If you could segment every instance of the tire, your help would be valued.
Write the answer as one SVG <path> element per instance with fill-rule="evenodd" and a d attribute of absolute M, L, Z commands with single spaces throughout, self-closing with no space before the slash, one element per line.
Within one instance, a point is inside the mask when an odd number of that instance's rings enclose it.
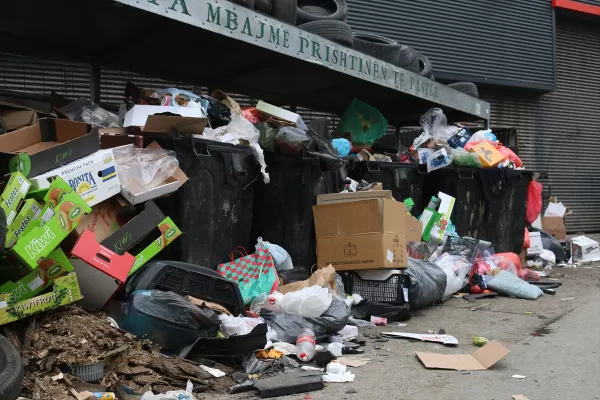
<path fill-rule="evenodd" d="M 470 82 L 458 82 L 456 83 L 448 84 L 447 86 L 475 98 L 479 98 L 478 90 L 476 85 L 474 83 Z"/>
<path fill-rule="evenodd" d="M 416 73 L 420 72 L 419 71 L 419 67 L 418 54 L 412 47 L 408 46 L 402 45 L 399 54 L 398 59 L 395 65 Z"/>
<path fill-rule="evenodd" d="M 0 206 L 0 257 L 4 254 L 6 238 L 7 224 L 6 216 L 4 211 Z"/>
<path fill-rule="evenodd" d="M 432 65 L 430 61 L 426 56 L 419 52 L 418 51 L 419 70 L 420 75 L 428 78 L 432 76 Z"/>
<path fill-rule="evenodd" d="M 348 8 L 346 0 L 298 0 L 297 23 L 300 24 L 322 20 L 335 20 L 346 21 L 348 13 Z"/>
<path fill-rule="evenodd" d="M 3 119 L 1 117 L 0 120 L 0 135 L 4 134 L 8 132 L 8 129 Z"/>
<path fill-rule="evenodd" d="M 22 384 L 24 373 L 24 367 L 19 352 L 10 341 L 3 336 L 0 336 L 0 399 L 5 400 L 13 400 L 17 398 L 22 389 Z"/>
<path fill-rule="evenodd" d="M 395 41 L 379 35 L 359 32 L 355 32 L 353 36 L 354 40 L 354 49 L 365 54 L 369 55 L 389 63 L 396 64 L 401 50 L 401 45 Z"/>
<path fill-rule="evenodd" d="M 317 35 L 342 45 L 353 49 L 353 39 L 351 27 L 344 21 L 332 20 L 321 20 L 307 23 L 298 26 L 298 28 Z"/>
<path fill-rule="evenodd" d="M 242 5 L 242 6 L 250 9 L 254 9 L 254 4 L 255 0 L 234 0 L 235 3 Z"/>
<path fill-rule="evenodd" d="M 272 10 L 272 0 L 255 0 L 255 8 L 260 11 L 266 14 L 270 14 Z"/>
<path fill-rule="evenodd" d="M 298 7 L 297 9 L 297 0 L 272 0 L 272 6 L 271 15 L 276 18 L 284 22 L 286 22 L 292 25 L 296 25 Z"/>

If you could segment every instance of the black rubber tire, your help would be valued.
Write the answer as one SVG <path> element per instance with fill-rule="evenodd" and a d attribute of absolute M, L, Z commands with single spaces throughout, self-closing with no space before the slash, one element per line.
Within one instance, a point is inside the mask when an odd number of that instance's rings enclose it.
<path fill-rule="evenodd" d="M 348 8 L 346 0 L 298 0 L 297 24 L 301 24 L 321 20 L 335 20 L 346 21 L 348 13 Z M 331 5 L 331 8 L 324 7 L 324 5 Z"/>
<path fill-rule="evenodd" d="M 13 400 L 18 397 L 22 389 L 22 384 L 24 373 L 24 367 L 19 352 L 10 341 L 3 336 L 0 336 L 0 400 Z"/>
<path fill-rule="evenodd" d="M 419 68 L 419 72 L 421 76 L 428 77 L 428 78 L 432 76 L 432 65 L 430 61 L 426 56 L 419 52 L 418 51 Z"/>
<path fill-rule="evenodd" d="M 353 36 L 354 40 L 354 49 L 365 54 L 369 55 L 389 63 L 396 64 L 401 50 L 401 45 L 395 41 L 379 35 L 360 32 L 354 32 Z"/>
<path fill-rule="evenodd" d="M 322 20 L 306 23 L 298 26 L 298 28 L 317 35 L 347 47 L 353 48 L 353 37 L 351 28 L 345 21 L 331 20 Z"/>
<path fill-rule="evenodd" d="M 479 98 L 479 95 L 477 87 L 474 83 L 470 82 L 458 82 L 456 83 L 448 84 L 447 86 L 475 98 Z"/>
<path fill-rule="evenodd" d="M 7 223 L 6 216 L 4 211 L 0 206 L 0 256 L 4 255 L 5 245 L 6 239 Z"/>
<path fill-rule="evenodd" d="M 298 8 L 297 7 L 297 0 L 272 0 L 272 6 L 271 15 L 276 18 L 284 22 L 286 22 L 292 25 L 296 25 Z"/>
<path fill-rule="evenodd" d="M 255 8 L 260 11 L 267 14 L 270 14 L 272 10 L 272 0 L 255 0 Z"/>
<path fill-rule="evenodd" d="M 398 59 L 395 65 L 416 73 L 420 72 L 419 71 L 419 65 L 418 54 L 416 50 L 409 46 L 402 45 L 399 54 Z"/>

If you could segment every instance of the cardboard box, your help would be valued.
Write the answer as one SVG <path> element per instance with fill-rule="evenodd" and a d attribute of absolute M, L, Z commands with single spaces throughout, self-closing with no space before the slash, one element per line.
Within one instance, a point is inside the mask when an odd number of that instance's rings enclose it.
<path fill-rule="evenodd" d="M 154 202 L 150 201 L 145 204 L 145 209 L 139 214 L 118 230 L 101 242 L 102 246 L 118 254 L 124 254 L 126 251 L 135 256 L 135 262 L 130 272 L 130 275 L 134 273 L 145 264 L 158 254 L 161 250 L 172 242 L 181 235 L 181 231 L 173 222 L 170 218 L 166 218 Z"/>
<path fill-rule="evenodd" d="M 322 265 L 330 264 L 338 271 L 385 269 L 399 269 L 408 267 L 406 240 L 404 235 L 397 233 L 366 233 L 364 234 L 342 235 L 317 239 L 317 262 Z"/>
<path fill-rule="evenodd" d="M 263 101 L 259 101 L 257 105 L 256 104 L 256 109 L 264 115 L 262 119 L 269 119 L 265 117 L 273 117 L 284 121 L 294 125 L 299 128 L 306 130 L 308 129 L 305 123 L 302 119 L 300 115 L 297 114 L 279 107 L 274 106 Z"/>
<path fill-rule="evenodd" d="M 487 141 L 482 141 L 474 146 L 469 150 L 478 154 L 483 167 L 493 167 L 504 161 L 505 157 L 491 144 Z"/>
<path fill-rule="evenodd" d="M 2 119 L 6 127 L 8 132 L 25 127 L 35 125 L 38 121 L 39 116 L 45 115 L 45 113 L 20 105 L 4 102 L 0 102 L 0 119 Z M 7 132 L 0 132 L 3 134 Z"/>
<path fill-rule="evenodd" d="M 7 226 L 11 226 L 13 223 L 18 213 L 21 202 L 27 194 L 31 185 L 30 181 L 25 176 L 18 172 L 14 172 L 10 176 L 0 196 L 1 201 L 0 206 L 4 210 Z"/>
<path fill-rule="evenodd" d="M 422 240 L 428 243 L 431 239 L 431 233 L 434 227 L 443 215 L 429 208 L 425 208 L 423 212 L 419 218 L 422 228 Z"/>
<path fill-rule="evenodd" d="M 566 233 L 565 218 L 556 216 L 542 217 L 542 230 L 553 236 L 560 241 L 566 241 Z"/>
<path fill-rule="evenodd" d="M 26 199 L 24 202 L 16 217 L 13 222 L 7 230 L 5 246 L 7 248 L 12 248 L 19 238 L 25 231 L 30 222 L 39 219 L 42 213 L 42 208 L 36 200 L 32 199 Z"/>
<path fill-rule="evenodd" d="M 434 225 L 431 231 L 431 240 L 440 243 L 443 239 L 450 220 L 453 209 L 455 202 L 455 198 L 446 194 L 442 192 L 438 192 L 437 196 L 441 201 L 439 207 L 438 205 L 437 213 L 441 214 L 439 218 Z"/>
<path fill-rule="evenodd" d="M 417 352 L 417 355 L 426 368 L 455 370 L 462 371 L 471 371 L 486 370 L 507 356 L 511 352 L 498 341 L 493 340 L 478 350 L 471 354 L 443 354 L 435 353 Z"/>
<path fill-rule="evenodd" d="M 81 292 L 84 298 L 80 304 L 84 307 L 93 310 L 101 310 L 125 282 L 136 258 L 128 253 L 119 255 L 97 243 L 95 236 L 91 231 L 84 231 L 72 251 L 71 263 L 79 277 Z"/>
<path fill-rule="evenodd" d="M 128 127 L 132 126 L 139 127 L 142 132 L 162 133 L 171 135 L 173 129 L 177 129 L 179 133 L 186 134 L 197 134 L 201 135 L 208 122 L 203 108 L 148 105 L 135 105 L 125 114 L 123 127 Z"/>
<path fill-rule="evenodd" d="M 77 235 L 77 239 L 86 229 L 92 232 L 96 235 L 96 239 L 102 243 L 106 239 L 120 228 L 119 214 L 126 209 L 114 199 L 109 199 L 92 207 L 92 211 L 82 219 L 81 223 L 76 227 L 73 234 Z"/>
<path fill-rule="evenodd" d="M 527 254 L 528 256 L 537 255 L 544 251 L 540 232 L 529 232 L 530 242 L 530 246 L 527 250 Z"/>
<path fill-rule="evenodd" d="M 134 182 L 122 181 L 121 194 L 123 197 L 133 205 L 140 204 L 152 199 L 167 195 L 176 191 L 189 179 L 181 169 L 177 166 L 174 176 L 167 179 L 161 184 L 153 189 L 145 190 L 136 186 Z M 146 147 L 152 149 L 161 149 L 160 145 L 155 141 Z"/>
<path fill-rule="evenodd" d="M 91 208 L 70 187 L 62 178 L 56 178 L 52 183 L 51 187 L 46 197 L 46 206 L 40 219 L 31 222 L 10 252 L 33 269 L 38 266 L 38 260 L 45 258 L 58 246 L 81 221 L 85 215 L 91 212 Z"/>
<path fill-rule="evenodd" d="M 27 177 L 37 176 L 80 158 L 84 157 L 99 150 L 100 146 L 98 128 L 93 128 L 85 123 L 59 119 L 53 119 L 43 118 L 35 125 L 17 130 L 0 136 L 0 174 L 11 172 L 20 171 Z"/>
<path fill-rule="evenodd" d="M 583 262 L 600 261 L 600 247 L 599 243 L 591 239 L 584 236 L 579 236 L 571 239 L 571 243 L 572 255 L 573 263 L 579 262 Z"/>
<path fill-rule="evenodd" d="M 338 193 L 317 195 L 317 205 L 331 204 L 335 204 L 339 203 L 375 199 L 384 199 L 393 200 L 392 192 L 389 190 L 370 190 L 372 191 L 356 192 Z"/>
<path fill-rule="evenodd" d="M 22 301 L 33 297 L 41 292 L 49 286 L 57 279 L 73 271 L 73 267 L 69 260 L 61 249 L 57 248 L 46 258 L 39 263 L 39 267 L 29 273 L 18 281 L 14 282 L 10 281 L 0 286 L 0 294 L 9 294 L 14 301 Z"/>
<path fill-rule="evenodd" d="M 405 234 L 407 243 L 416 242 L 421 242 L 422 234 L 422 225 L 420 221 L 414 217 L 407 215 L 407 219 L 406 228 Z"/>
<path fill-rule="evenodd" d="M 47 178 L 59 176 L 65 180 L 80 196 L 89 206 L 93 206 L 121 192 L 121 185 L 117 172 L 114 158 L 112 150 L 100 150 L 93 154 L 77 160 L 62 167 L 45 173 L 32 179 L 37 190 L 49 188 L 50 182 Z"/>
<path fill-rule="evenodd" d="M 0 325 L 2 325 L 22 319 L 43 312 L 58 308 L 62 306 L 76 302 L 82 298 L 78 283 L 77 277 L 75 273 L 71 273 L 55 280 L 53 288 L 51 292 L 29 299 L 21 301 L 15 301 L 7 294 L 0 294 Z"/>

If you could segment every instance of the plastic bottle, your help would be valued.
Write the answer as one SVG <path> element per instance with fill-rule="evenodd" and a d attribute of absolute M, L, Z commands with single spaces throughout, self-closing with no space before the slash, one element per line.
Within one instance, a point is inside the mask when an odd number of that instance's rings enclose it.
<path fill-rule="evenodd" d="M 296 345 L 297 349 L 296 353 L 301 361 L 305 362 L 309 362 L 314 358 L 316 350 L 315 347 L 315 335 L 313 331 L 308 328 L 304 328 L 300 333 L 297 339 Z"/>

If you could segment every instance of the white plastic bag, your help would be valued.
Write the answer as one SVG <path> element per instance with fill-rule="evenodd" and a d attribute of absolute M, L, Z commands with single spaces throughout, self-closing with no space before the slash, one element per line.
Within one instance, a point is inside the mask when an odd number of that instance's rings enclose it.
<path fill-rule="evenodd" d="M 296 314 L 308 318 L 316 318 L 321 316 L 330 306 L 332 302 L 332 295 L 327 288 L 316 286 L 310 286 L 295 292 L 291 292 L 284 295 L 281 301 L 281 307 L 284 312 L 292 314 Z"/>
<path fill-rule="evenodd" d="M 192 393 L 193 393 L 193 387 L 192 383 L 188 379 L 185 391 L 169 391 L 163 394 L 154 394 L 150 391 L 148 391 L 142 396 L 140 400 L 195 400 L 195 398 Z"/>
<path fill-rule="evenodd" d="M 221 331 L 226 337 L 233 336 L 237 335 L 238 336 L 249 334 L 256 326 L 264 322 L 262 318 L 251 318 L 240 316 L 236 317 L 223 314 L 218 316 L 221 321 Z"/>
<path fill-rule="evenodd" d="M 464 287 L 465 287 L 468 282 L 468 277 L 471 270 L 472 264 L 468 262 L 465 258 L 445 253 L 437 259 L 436 258 L 435 264 L 439 266 L 445 273 L 447 277 L 447 284 L 444 293 L 444 297 L 449 296 L 457 292 Z"/>
<path fill-rule="evenodd" d="M 258 242 L 256 246 L 266 247 L 273 259 L 276 266 L 278 272 L 285 271 L 293 269 L 293 265 L 291 257 L 287 251 L 280 246 L 266 241 L 262 241 L 262 237 L 258 237 Z"/>

